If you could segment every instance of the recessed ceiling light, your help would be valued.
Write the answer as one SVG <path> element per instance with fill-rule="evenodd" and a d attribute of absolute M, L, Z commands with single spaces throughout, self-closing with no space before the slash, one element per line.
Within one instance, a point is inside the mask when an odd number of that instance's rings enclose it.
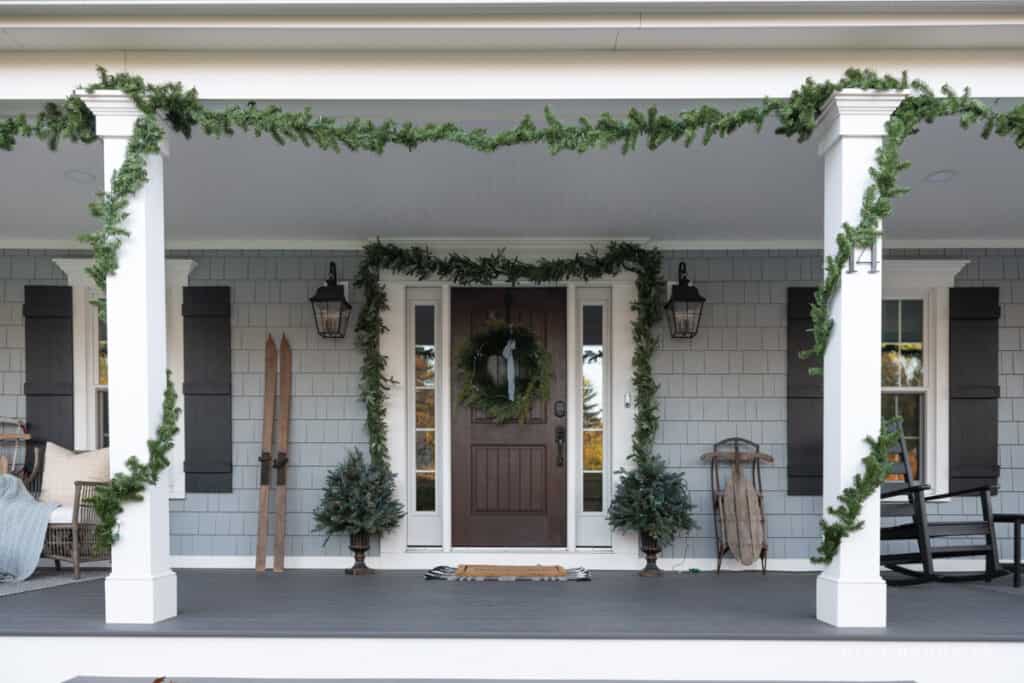
<path fill-rule="evenodd" d="M 950 182 L 958 175 L 958 171 L 951 169 L 942 169 L 930 173 L 924 178 L 925 182 L 936 184 L 942 184 Z"/>
<path fill-rule="evenodd" d="M 96 180 L 96 176 L 94 173 L 80 169 L 68 169 L 63 173 L 65 180 L 78 184 L 93 184 Z"/>

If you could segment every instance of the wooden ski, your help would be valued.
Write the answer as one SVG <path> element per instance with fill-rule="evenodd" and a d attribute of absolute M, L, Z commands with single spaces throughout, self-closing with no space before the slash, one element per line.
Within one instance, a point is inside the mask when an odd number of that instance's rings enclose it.
<path fill-rule="evenodd" d="M 279 573 L 284 571 L 285 540 L 287 511 L 287 482 L 290 410 L 292 381 L 292 358 L 290 345 L 286 336 L 282 335 L 280 354 L 280 399 L 277 417 L 278 435 L 278 449 L 274 467 L 278 471 L 275 491 L 276 529 L 274 547 L 274 572 Z"/>
<path fill-rule="evenodd" d="M 273 338 L 268 334 L 265 346 L 265 373 L 263 407 L 263 426 L 261 443 L 258 519 L 255 567 L 257 571 L 262 572 L 266 570 L 267 542 L 269 531 L 269 503 L 272 457 L 272 446 L 277 384 L 277 350 Z"/>

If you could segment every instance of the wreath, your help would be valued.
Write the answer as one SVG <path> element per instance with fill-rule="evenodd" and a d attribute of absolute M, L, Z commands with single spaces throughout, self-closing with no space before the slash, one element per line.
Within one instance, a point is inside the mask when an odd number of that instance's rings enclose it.
<path fill-rule="evenodd" d="M 539 342 L 534 333 L 526 327 L 495 323 L 469 338 L 458 352 L 456 366 L 462 380 L 462 387 L 459 396 L 460 403 L 466 407 L 480 409 L 499 424 L 518 421 L 525 424 L 532 403 L 537 400 L 546 400 L 550 397 L 551 369 L 552 363 L 550 354 Z M 506 360 L 506 383 L 498 384 L 488 370 L 489 360 L 493 355 Z"/>

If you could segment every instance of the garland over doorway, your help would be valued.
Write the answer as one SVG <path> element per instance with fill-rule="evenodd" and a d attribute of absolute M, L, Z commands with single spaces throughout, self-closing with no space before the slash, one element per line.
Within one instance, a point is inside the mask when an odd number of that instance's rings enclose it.
<path fill-rule="evenodd" d="M 111 173 L 111 188 L 89 207 L 102 226 L 81 239 L 92 247 L 96 259 L 89 272 L 101 291 L 117 268 L 117 256 L 126 234 L 127 202 L 147 183 L 145 156 L 156 153 L 165 134 L 160 122 L 188 138 L 196 128 L 213 137 L 230 136 L 236 131 L 269 136 L 279 144 L 295 142 L 333 152 L 366 151 L 380 153 L 393 144 L 412 150 L 425 143 L 447 142 L 484 152 L 525 144 L 545 144 L 553 155 L 562 151 L 584 152 L 620 144 L 624 153 L 635 150 L 641 138 L 652 151 L 668 143 L 707 144 L 747 126 L 760 131 L 769 118 L 779 121 L 774 133 L 802 142 L 811 137 L 824 104 L 838 91 L 851 88 L 879 91 L 907 90 L 907 95 L 887 122 L 856 225 L 844 224 L 836 239 L 836 252 L 825 257 L 825 272 L 811 308 L 814 344 L 804 355 L 822 358 L 833 326 L 829 307 L 840 285 L 841 272 L 854 250 L 873 246 L 880 232 L 880 221 L 892 213 L 892 200 L 908 191 L 897 184 L 898 173 L 909 165 L 900 158 L 901 145 L 923 125 L 942 117 L 958 117 L 963 128 L 980 126 L 982 138 L 1007 137 L 1024 149 L 1024 104 L 1003 113 L 972 97 L 967 89 L 960 95 L 946 85 L 938 94 L 922 81 L 850 68 L 838 82 L 807 80 L 787 98 L 767 98 L 760 104 L 726 112 L 706 105 L 668 116 L 655 109 L 631 109 L 623 118 L 605 114 L 593 122 L 585 118 L 567 125 L 546 111 L 544 126 L 538 126 L 527 115 L 517 127 L 492 134 L 482 129 L 467 129 L 454 122 L 417 125 L 389 120 L 379 123 L 357 119 L 341 122 L 310 111 L 286 112 L 275 106 L 231 105 L 214 111 L 200 102 L 198 92 L 179 83 L 153 85 L 130 73 L 111 74 L 100 67 L 98 81 L 84 88 L 85 93 L 105 89 L 124 91 L 141 111 L 121 167 Z M 510 281 L 530 279 L 539 269 L 565 267 L 568 262 L 539 262 L 533 266 L 497 255 L 476 260 L 455 256 L 441 261 L 423 251 L 394 251 L 387 245 L 370 245 L 359 273 L 371 314 L 360 316 L 360 345 L 365 354 L 361 390 L 367 408 L 372 457 L 387 459 L 383 405 L 387 391 L 386 360 L 377 347 L 368 348 L 383 332 L 380 314 L 387 304 L 377 273 L 388 253 L 400 262 L 430 263 L 469 283 L 499 278 L 498 267 Z M 880 486 L 888 469 L 888 432 L 883 427 L 863 461 L 865 469 L 827 510 L 832 519 L 821 521 L 823 540 L 813 561 L 826 564 L 834 559 L 842 539 L 862 527 L 859 515 L 864 503 Z M 19 138 L 41 138 L 54 150 L 63 141 L 90 143 L 96 140 L 94 116 L 75 93 L 61 103 L 49 103 L 33 120 L 22 114 L 0 121 L 0 149 L 12 150 Z M 119 488 L 104 489 L 100 495 L 111 497 L 107 510 L 116 511 L 165 467 L 156 448 L 144 470 L 130 469 Z M 657 426 L 657 412 L 653 402 L 649 413 L 639 414 L 631 458 L 644 451 Z M 637 361 L 651 362 L 652 347 L 639 358 L 641 340 L 637 340 L 633 379 L 654 381 Z M 160 430 L 174 420 L 175 401 L 165 401 Z M 577 268 L 602 258 L 591 253 L 570 260 Z M 105 514 L 102 528 L 113 534 L 117 514 Z M 645 307 L 657 298 L 638 301 L 634 306 Z M 152 443 L 161 443 L 167 435 L 162 432 Z"/>
<path fill-rule="evenodd" d="M 375 241 L 367 246 L 354 283 L 364 293 L 364 304 L 357 321 L 357 344 L 364 358 L 361 374 L 361 393 L 367 409 L 367 426 L 370 456 L 379 461 L 388 461 L 385 399 L 391 384 L 387 371 L 387 359 L 380 350 L 381 337 L 386 330 L 381 314 L 388 309 L 386 290 L 380 278 L 382 272 L 387 271 L 420 279 L 437 278 L 462 286 L 483 285 L 505 282 L 512 286 L 525 281 L 536 284 L 594 280 L 628 271 L 635 275 L 637 296 L 634 302 L 632 378 L 636 410 L 630 459 L 637 463 L 657 458 L 653 447 L 658 424 L 657 385 L 654 381 L 652 359 L 658 345 L 655 329 L 661 317 L 661 294 L 664 289 L 661 252 L 626 242 L 612 242 L 603 250 L 596 249 L 564 259 L 543 259 L 531 264 L 500 252 L 476 259 L 457 254 L 438 256 L 426 248 L 415 246 L 407 248 Z"/>

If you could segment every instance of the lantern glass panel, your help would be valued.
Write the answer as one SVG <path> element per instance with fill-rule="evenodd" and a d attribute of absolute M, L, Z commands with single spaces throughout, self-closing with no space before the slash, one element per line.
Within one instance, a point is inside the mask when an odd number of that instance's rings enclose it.
<path fill-rule="evenodd" d="M 314 301 L 313 305 L 318 331 L 321 336 L 330 338 L 343 337 L 348 325 L 351 308 L 345 304 L 346 302 L 334 300 L 335 301 Z"/>
<path fill-rule="evenodd" d="M 693 338 L 697 333 L 700 321 L 703 302 L 674 300 L 666 310 L 671 328 L 672 336 L 679 338 Z"/>

